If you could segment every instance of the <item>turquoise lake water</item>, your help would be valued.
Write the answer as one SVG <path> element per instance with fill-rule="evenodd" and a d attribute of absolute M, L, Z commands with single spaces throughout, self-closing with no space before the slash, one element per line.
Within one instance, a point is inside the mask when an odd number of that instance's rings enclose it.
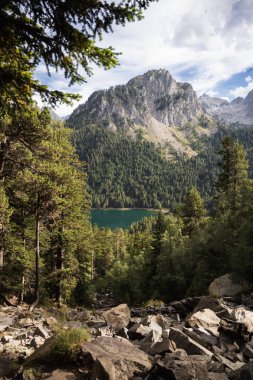
<path fill-rule="evenodd" d="M 129 228 L 132 223 L 139 221 L 146 217 L 152 216 L 156 214 L 156 212 L 151 210 L 139 209 L 122 210 L 112 209 L 104 209 L 106 210 L 99 209 L 95 209 L 91 211 L 91 222 L 98 225 L 100 227 L 108 227 L 111 229 L 120 228 L 125 229 Z"/>

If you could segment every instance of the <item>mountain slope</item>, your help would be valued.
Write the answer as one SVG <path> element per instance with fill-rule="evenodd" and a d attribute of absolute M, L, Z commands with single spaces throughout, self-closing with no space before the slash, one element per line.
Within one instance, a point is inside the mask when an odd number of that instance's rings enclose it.
<path fill-rule="evenodd" d="M 245 99 L 238 97 L 229 103 L 228 101 L 221 99 L 217 98 L 213 98 L 205 94 L 199 97 L 199 101 L 202 106 L 206 111 L 206 112 L 220 120 L 224 121 L 228 123 L 238 123 L 241 125 L 253 125 L 253 90 L 248 93 Z"/>
<path fill-rule="evenodd" d="M 182 127 L 188 123 L 198 124 L 198 118 L 205 116 L 206 112 L 200 104 L 196 94 L 191 85 L 187 83 L 180 83 L 175 81 L 167 70 L 153 70 L 132 79 L 125 85 L 113 87 L 107 90 L 98 91 L 92 94 L 85 104 L 81 105 L 73 112 L 68 121 L 68 125 L 73 128 L 81 128 L 88 124 L 95 124 L 117 131 L 127 131 L 130 135 L 134 136 L 136 130 L 141 130 L 145 139 L 171 148 L 178 153 L 185 153 L 189 156 L 197 154 L 192 149 L 189 140 L 189 128 L 186 133 Z M 210 132 L 200 126 L 194 132 L 201 134 L 206 134 Z"/>

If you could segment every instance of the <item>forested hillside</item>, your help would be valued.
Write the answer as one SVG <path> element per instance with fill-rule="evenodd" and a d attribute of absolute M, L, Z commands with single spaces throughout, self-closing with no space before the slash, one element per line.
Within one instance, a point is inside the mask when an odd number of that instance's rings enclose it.
<path fill-rule="evenodd" d="M 173 209 L 176 203 L 180 201 L 190 187 L 195 184 L 209 205 L 210 197 L 214 194 L 218 171 L 217 163 L 220 140 L 228 133 L 243 144 L 248 156 L 250 167 L 250 177 L 253 172 L 253 128 L 249 127 L 220 126 L 217 132 L 210 136 L 199 138 L 195 143 L 194 148 L 199 151 L 198 156 L 189 159 L 174 152 L 174 158 L 167 159 L 165 149 L 143 139 L 141 131 L 137 131 L 134 138 L 130 137 L 125 133 L 118 133 L 106 128 L 91 125 L 74 132 L 74 142 L 79 156 L 82 161 L 86 162 L 89 188 L 92 195 L 92 207 L 146 207 L 155 208 L 164 207 Z"/>

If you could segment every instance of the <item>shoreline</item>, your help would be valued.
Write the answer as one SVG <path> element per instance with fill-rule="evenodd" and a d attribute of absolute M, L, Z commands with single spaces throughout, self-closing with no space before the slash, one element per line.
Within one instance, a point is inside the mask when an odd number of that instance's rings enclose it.
<path fill-rule="evenodd" d="M 160 209 L 150 208 L 142 208 L 138 207 L 128 208 L 115 208 L 110 207 L 106 208 L 91 208 L 91 212 L 92 210 L 109 211 L 128 211 L 135 210 L 148 211 L 159 212 L 160 210 Z M 162 210 L 161 208 L 162 213 L 169 213 L 169 209 L 163 208 Z"/>

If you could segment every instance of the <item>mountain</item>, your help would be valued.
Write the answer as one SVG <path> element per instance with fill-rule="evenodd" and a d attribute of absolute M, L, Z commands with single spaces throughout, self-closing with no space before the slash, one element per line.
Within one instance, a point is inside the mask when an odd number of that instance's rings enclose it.
<path fill-rule="evenodd" d="M 236 98 L 231 103 L 223 99 L 211 97 L 205 94 L 198 98 L 191 85 L 175 81 L 167 70 L 152 70 L 131 80 L 126 84 L 93 93 L 86 102 L 75 110 L 66 122 L 67 126 L 74 129 L 73 141 L 80 159 L 86 163 L 87 176 L 93 207 L 153 207 L 158 208 L 162 205 L 171 209 L 183 198 L 190 186 L 196 185 L 208 204 L 214 193 L 218 170 L 217 160 L 220 141 L 228 132 L 245 146 L 249 160 L 251 177 L 253 177 L 253 128 L 249 126 L 241 126 L 219 123 L 218 120 L 247 121 L 253 120 L 253 91 L 245 98 Z"/>
<path fill-rule="evenodd" d="M 104 90 L 94 92 L 84 104 L 79 106 L 72 114 L 67 123 L 71 127 L 76 129 L 84 127 L 89 124 L 95 124 L 115 131 L 126 132 L 131 135 L 134 136 L 137 131 L 141 131 L 145 139 L 155 143 L 159 143 L 163 146 L 167 146 L 169 152 L 174 151 L 192 156 L 197 153 L 192 149 L 190 139 L 195 135 L 209 134 L 209 130 L 201 127 L 199 120 L 207 115 L 191 85 L 187 83 L 181 83 L 174 80 L 168 71 L 161 69 L 159 70 L 151 70 L 144 74 L 131 79 L 126 85 L 121 85 Z"/>
<path fill-rule="evenodd" d="M 199 97 L 199 102 L 206 112 L 215 117 L 219 120 L 229 123 L 236 123 L 240 125 L 253 125 L 253 90 L 248 93 L 245 99 L 238 97 L 229 103 L 228 101 L 221 99 L 217 98 L 213 98 L 205 94 Z"/>

